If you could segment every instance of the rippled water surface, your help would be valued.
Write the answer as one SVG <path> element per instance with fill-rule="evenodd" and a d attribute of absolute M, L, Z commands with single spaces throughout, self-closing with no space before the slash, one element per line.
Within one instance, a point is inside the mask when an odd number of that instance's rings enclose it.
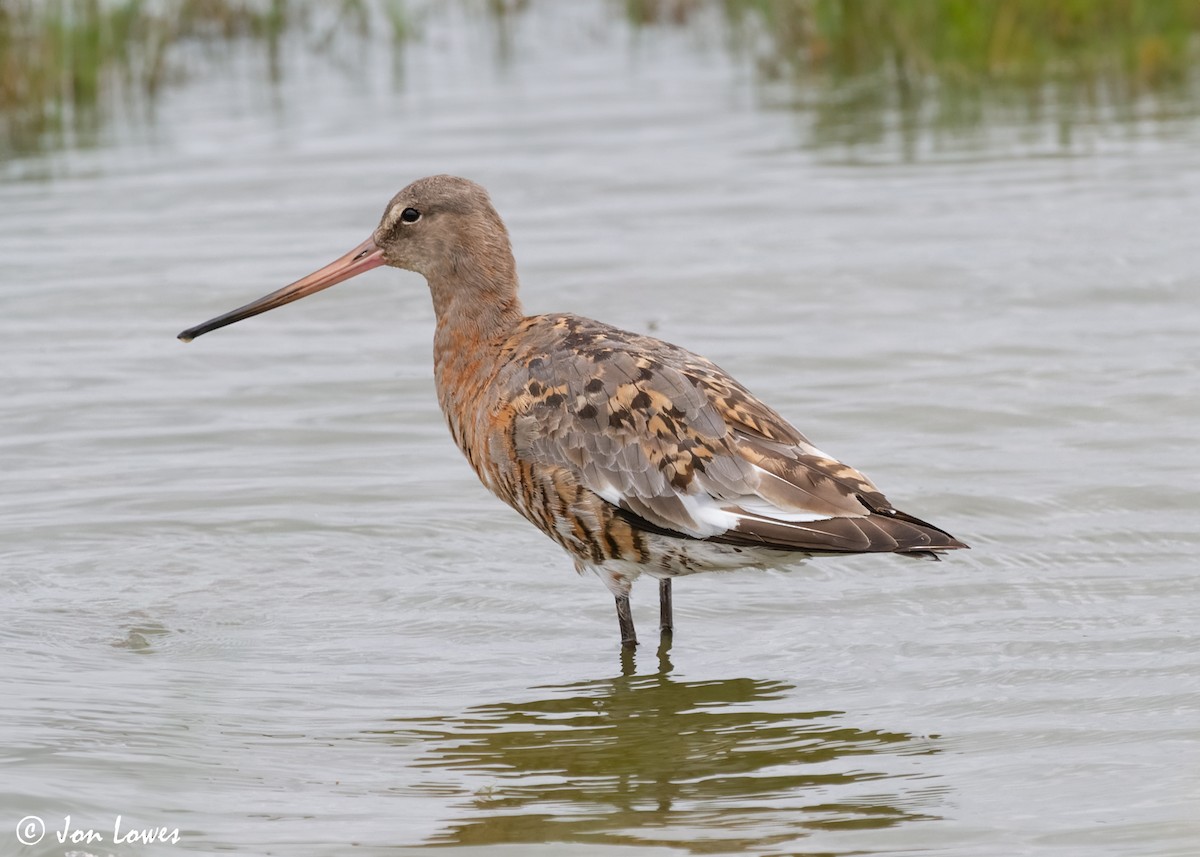
<path fill-rule="evenodd" d="M 688 30 L 629 31 L 603 11 L 542 4 L 497 36 L 449 11 L 431 14 L 399 59 L 368 43 L 350 74 L 293 50 L 273 87 L 249 51 L 176 85 L 147 122 L 111 125 L 94 147 L 13 159 L 0 172 L 0 565 L 0 854 L 403 854 L 438 845 L 445 853 L 584 854 L 1195 855 L 1200 847 L 1200 589 L 1196 586 L 1200 328 L 1200 132 L 1187 120 L 1090 126 L 1069 145 L 1035 125 L 1000 128 L 960 142 L 830 148 L 813 144 L 809 113 L 778 102 L 735 61 Z M 697 577 L 677 582 L 675 645 L 655 652 L 656 592 L 644 581 L 633 590 L 644 646 L 622 662 L 609 593 L 480 486 L 443 428 L 431 381 L 432 308 L 422 279 L 390 268 L 183 346 L 175 332 L 259 296 L 327 262 L 365 238 L 394 190 L 433 171 L 464 174 L 486 184 L 512 232 L 529 311 L 571 310 L 680 343 L 715 359 L 826 449 L 869 473 L 900 507 L 944 526 L 974 547 L 937 565 L 883 557 L 822 560 L 791 572 Z M 112 843 L 115 816 L 126 826 L 180 828 L 178 844 Z M 39 845 L 21 846 L 13 829 L 32 814 L 51 828 Z M 105 841 L 84 846 L 56 841 L 69 814 L 71 829 L 96 829 Z"/>

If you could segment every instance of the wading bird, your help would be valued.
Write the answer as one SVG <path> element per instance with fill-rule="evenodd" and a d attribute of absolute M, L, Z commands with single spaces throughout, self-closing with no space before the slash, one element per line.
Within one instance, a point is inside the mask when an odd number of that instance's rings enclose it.
<path fill-rule="evenodd" d="M 415 271 L 427 279 L 436 313 L 434 364 L 437 395 L 451 434 L 485 486 L 573 556 L 577 570 L 596 572 L 615 597 L 622 645 L 637 645 L 629 600 L 632 582 L 644 572 L 659 580 L 661 631 L 672 633 L 671 579 L 696 572 L 787 565 L 811 556 L 884 552 L 936 559 L 939 552 L 968 546 L 939 528 L 896 509 L 867 477 L 818 449 L 784 419 L 711 361 L 674 345 L 571 314 L 524 315 L 518 296 L 518 277 L 507 231 L 483 187 L 465 179 L 442 175 L 417 180 L 391 199 L 373 236 L 331 264 L 271 294 L 179 334 L 183 341 L 289 303 L 383 264 Z"/>

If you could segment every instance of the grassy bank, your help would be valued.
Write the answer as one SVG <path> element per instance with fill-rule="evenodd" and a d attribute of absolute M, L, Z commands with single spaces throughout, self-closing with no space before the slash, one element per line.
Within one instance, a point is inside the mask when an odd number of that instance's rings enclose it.
<path fill-rule="evenodd" d="M 99 126 L 112 106 L 151 100 L 184 74 L 178 55 L 184 43 L 206 45 L 211 59 L 219 60 L 221 48 L 236 42 L 262 52 L 267 77 L 277 74 L 281 39 L 297 33 L 306 34 L 313 50 L 320 50 L 336 37 L 364 38 L 374 15 L 380 14 L 401 35 L 407 28 L 400 3 L 347 0 L 323 5 L 309 0 L 39 0 L 0 0 L 0 153 L 33 150 L 87 134 Z"/>
<path fill-rule="evenodd" d="M 1150 99 L 1167 106 L 1189 104 L 1196 79 L 1200 0 L 622 0 L 606 0 L 616 23 L 687 28 L 702 20 L 721 22 L 725 46 L 751 64 L 764 85 L 800 107 L 824 111 L 817 123 L 842 130 L 829 139 L 863 134 L 884 113 L 925 117 L 915 123 L 967 126 L 986 123 L 991 105 L 1006 104 L 1036 110 L 1126 109 Z M 382 30 L 398 41 L 417 37 L 411 23 L 413 3 L 400 0 L 147 0 L 0 0 L 0 153 L 26 151 L 77 139 L 100 126 L 115 105 L 152 101 L 186 72 L 178 58 L 185 44 L 204 43 L 216 53 L 233 42 L 262 52 L 265 81 L 278 74 L 281 41 L 301 34 L 308 49 L 321 51 L 336 35 L 352 41 Z M 483 27 L 510 28 L 539 4 L 525 0 L 436 0 L 461 3 Z"/>

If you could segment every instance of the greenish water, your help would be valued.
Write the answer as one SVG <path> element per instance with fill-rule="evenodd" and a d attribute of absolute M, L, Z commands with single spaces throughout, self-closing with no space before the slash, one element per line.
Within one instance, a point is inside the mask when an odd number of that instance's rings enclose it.
<path fill-rule="evenodd" d="M 462 3 L 414 7 L 402 41 L 386 25 L 314 54 L 322 21 L 281 28 L 273 60 L 253 34 L 212 45 L 182 38 L 168 55 L 185 71 L 130 113 L 119 96 L 89 137 L 52 140 L 7 156 L 0 174 L 0 521 L 0 855 L 341 854 L 563 854 L 1194 855 L 1200 836 L 1200 720 L 1195 453 L 1200 132 L 1185 88 L 1116 98 L 1064 124 L 1055 112 L 1010 111 L 985 92 L 976 123 L 924 125 L 891 99 L 836 102 L 844 84 L 769 75 L 728 37 L 758 11 L 722 6 L 533 2 L 504 14 Z M 419 277 L 387 269 L 183 347 L 175 333 L 319 267 L 365 238 L 391 194 L 414 177 L 445 170 L 486 184 L 512 233 L 530 311 L 571 310 L 678 342 L 715 359 L 826 449 L 867 472 L 900 507 L 945 526 L 974 548 L 937 564 L 878 557 L 817 561 L 791 572 L 692 577 L 677 584 L 674 646 L 621 657 L 609 593 L 480 487 L 448 437 L 431 389 L 432 306 Z M 116 816 L 125 828 L 179 828 L 178 843 L 112 843 Z M 653 628 L 655 591 L 634 587 L 638 624 Z M 38 844 L 20 844 L 18 822 L 34 815 L 48 827 Z M 67 820 L 103 841 L 58 843 Z"/>
<path fill-rule="evenodd" d="M 754 853 L 805 838 L 814 831 L 883 830 L 913 821 L 934 820 L 941 790 L 936 783 L 912 781 L 894 772 L 903 757 L 938 753 L 938 742 L 921 736 L 855 727 L 841 711 L 785 711 L 779 702 L 794 699 L 798 688 L 780 682 L 745 679 L 684 681 L 673 678 L 667 654 L 660 652 L 660 671 L 542 688 L 544 699 L 476 706 L 458 716 L 395 722 L 379 739 L 401 744 L 415 741 L 422 753 L 416 763 L 424 788 L 435 794 L 462 776 L 485 779 L 461 817 L 431 839 L 433 844 L 610 840 L 632 844 L 677 841 L 706 852 Z M 546 812 L 553 807 L 570 807 L 567 815 Z"/>

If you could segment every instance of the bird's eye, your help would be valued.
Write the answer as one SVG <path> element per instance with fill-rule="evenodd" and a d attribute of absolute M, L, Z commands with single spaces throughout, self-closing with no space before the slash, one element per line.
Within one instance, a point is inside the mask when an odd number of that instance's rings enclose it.
<path fill-rule="evenodd" d="M 416 209 L 410 207 L 403 210 L 400 219 L 406 223 L 413 223 L 419 220 L 422 214 Z"/>

